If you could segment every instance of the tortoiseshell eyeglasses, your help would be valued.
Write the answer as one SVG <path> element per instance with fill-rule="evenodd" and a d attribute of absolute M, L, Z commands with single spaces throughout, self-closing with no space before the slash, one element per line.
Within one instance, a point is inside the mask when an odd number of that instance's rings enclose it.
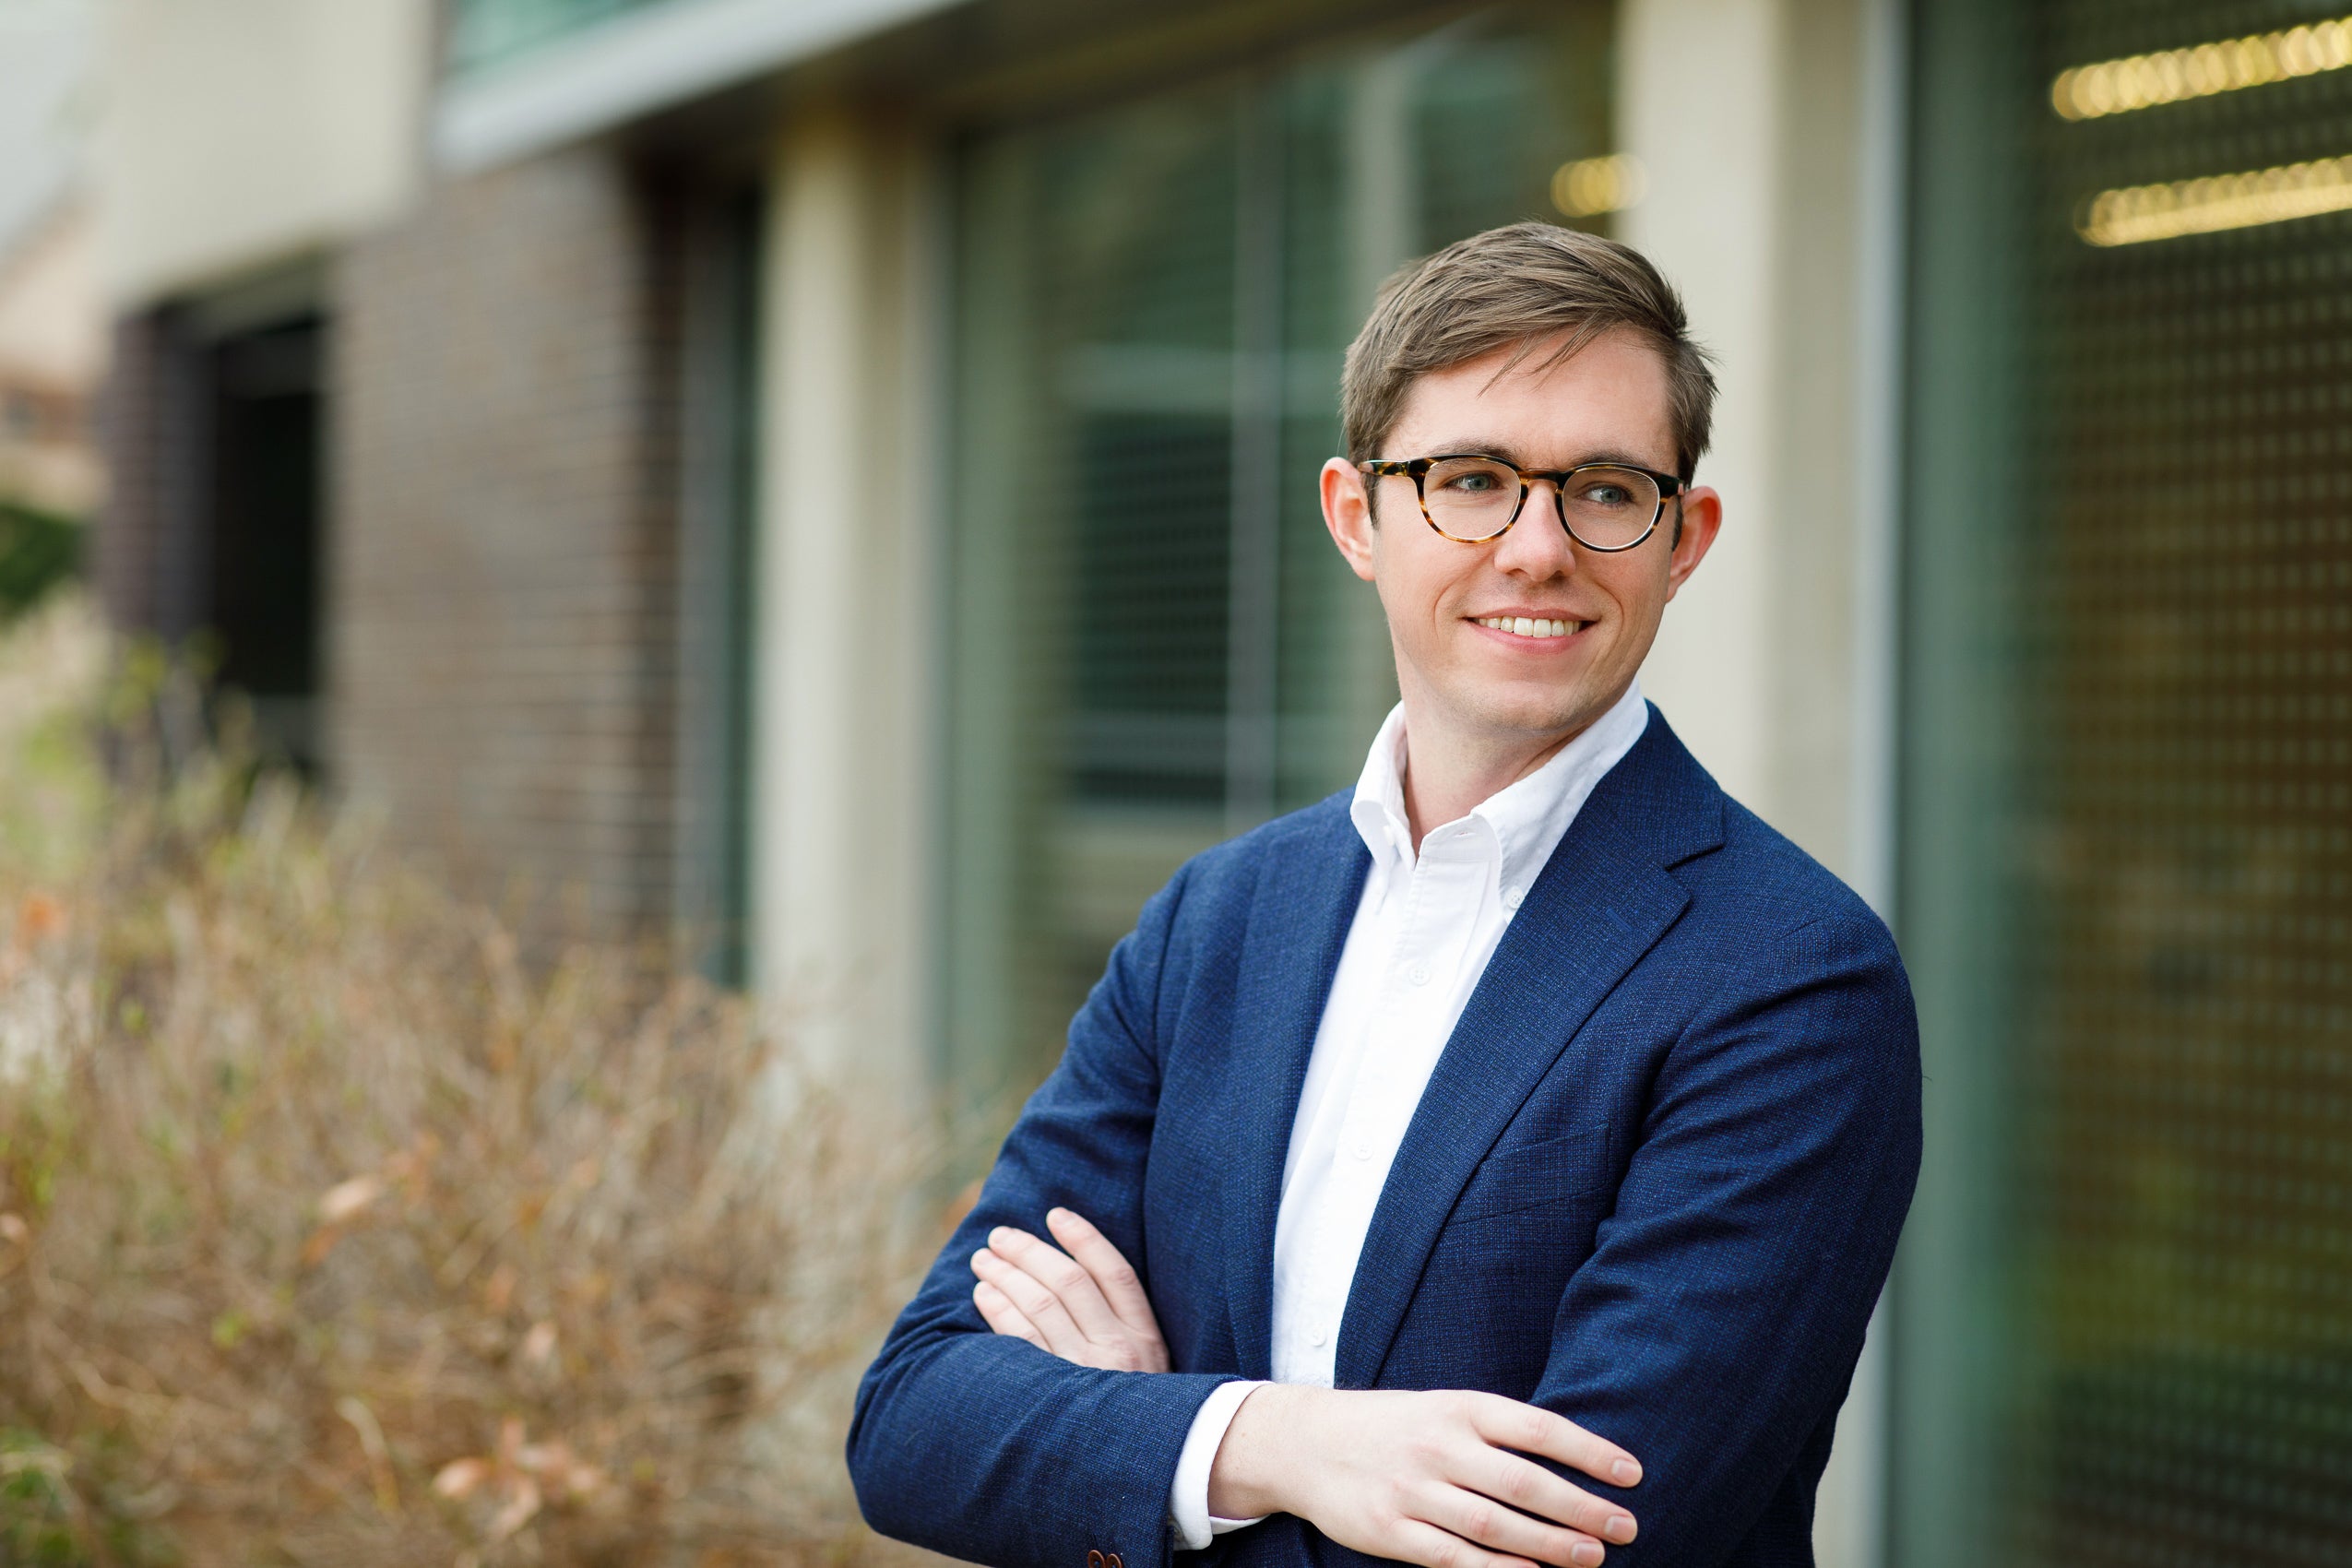
<path fill-rule="evenodd" d="M 1409 477 L 1414 481 L 1424 517 L 1434 531 L 1457 542 L 1482 542 L 1500 537 L 1516 522 L 1535 481 L 1549 481 L 1553 486 L 1556 514 L 1566 531 L 1582 545 L 1598 552 L 1622 552 L 1643 543 L 1656 529 L 1667 498 L 1679 495 L 1684 485 L 1679 477 L 1617 463 L 1591 463 L 1562 470 L 1526 469 L 1487 456 L 1443 455 L 1405 460 L 1374 460 L 1356 465 L 1368 477 Z"/>

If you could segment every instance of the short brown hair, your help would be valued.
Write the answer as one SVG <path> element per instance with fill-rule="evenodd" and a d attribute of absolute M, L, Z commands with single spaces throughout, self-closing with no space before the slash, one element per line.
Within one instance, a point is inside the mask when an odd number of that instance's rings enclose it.
<path fill-rule="evenodd" d="M 1514 364 L 1549 339 L 1561 339 L 1544 363 L 1561 362 L 1604 333 L 1625 327 L 1655 344 L 1667 363 L 1677 474 L 1687 482 L 1707 446 L 1716 384 L 1705 350 L 1689 335 L 1685 309 L 1677 291 L 1639 251 L 1598 235 L 1530 220 L 1474 234 L 1400 269 L 1382 288 L 1373 311 L 1346 354 L 1340 410 L 1348 458 L 1359 463 L 1391 455 L 1378 450 L 1392 433 L 1415 379 L 1512 344 L 1521 345 Z"/>

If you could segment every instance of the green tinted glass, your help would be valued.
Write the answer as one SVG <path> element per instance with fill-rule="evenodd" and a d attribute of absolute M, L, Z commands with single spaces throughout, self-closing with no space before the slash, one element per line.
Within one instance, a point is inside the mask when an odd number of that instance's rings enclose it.
<path fill-rule="evenodd" d="M 451 0 L 447 35 L 447 63 L 451 70 L 459 73 L 495 65 L 535 51 L 564 37 L 623 14 L 665 4 L 672 0 Z"/>
<path fill-rule="evenodd" d="M 968 1095 L 1030 1083 L 1055 1058 L 1069 1018 L 1143 901 L 1186 856 L 1227 835 L 1351 782 L 1396 688 L 1378 604 L 1330 549 L 1316 507 L 1316 471 L 1339 446 L 1336 402 L 1341 356 L 1381 279 L 1406 258 L 1485 226 L 1550 214 L 1551 176 L 1565 161 L 1609 153 L 1609 6 L 1578 5 L 1497 8 L 1231 78 L 1159 90 L 1082 118 L 1048 121 L 973 139 L 958 162 L 959 255 L 948 825 L 952 877 L 940 1005 L 948 1068 Z"/>

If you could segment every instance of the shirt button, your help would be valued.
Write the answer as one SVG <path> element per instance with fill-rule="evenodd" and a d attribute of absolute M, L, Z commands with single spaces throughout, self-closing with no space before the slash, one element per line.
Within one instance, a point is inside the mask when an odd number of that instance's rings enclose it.
<path fill-rule="evenodd" d="M 1368 1143 L 1360 1143 L 1354 1146 L 1353 1153 L 1355 1158 L 1360 1160 L 1369 1160 L 1372 1157 L 1373 1151 Z"/>
<path fill-rule="evenodd" d="M 1322 1328 L 1318 1327 L 1310 1334 L 1310 1342 L 1312 1346 L 1318 1348 L 1324 1346 L 1328 1340 L 1328 1333 Z"/>
<path fill-rule="evenodd" d="M 1408 970 L 1408 978 L 1411 983 L 1417 986 L 1427 984 L 1431 977 L 1427 965 L 1416 964 Z"/>
<path fill-rule="evenodd" d="M 1507 909 L 1515 909 L 1520 907 L 1524 899 L 1525 894 L 1523 889 L 1515 885 L 1504 889 L 1502 896 L 1503 904 Z"/>

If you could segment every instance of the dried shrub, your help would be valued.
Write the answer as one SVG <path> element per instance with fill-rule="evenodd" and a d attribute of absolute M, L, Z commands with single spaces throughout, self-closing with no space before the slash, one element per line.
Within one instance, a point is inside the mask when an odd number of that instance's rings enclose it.
<path fill-rule="evenodd" d="M 907 1137 L 804 1074 L 743 1004 L 631 952 L 582 945 L 545 966 L 527 964 L 501 923 L 408 871 L 365 830 L 331 822 L 291 786 L 199 758 L 162 788 L 121 789 L 105 801 L 80 863 L 0 885 L 0 1563 L 840 1563 L 884 1550 L 856 1520 L 838 1455 L 851 1383 L 932 1229 L 903 1199 L 921 1186 Z M 0 747 L 36 731 L 0 712 Z"/>

